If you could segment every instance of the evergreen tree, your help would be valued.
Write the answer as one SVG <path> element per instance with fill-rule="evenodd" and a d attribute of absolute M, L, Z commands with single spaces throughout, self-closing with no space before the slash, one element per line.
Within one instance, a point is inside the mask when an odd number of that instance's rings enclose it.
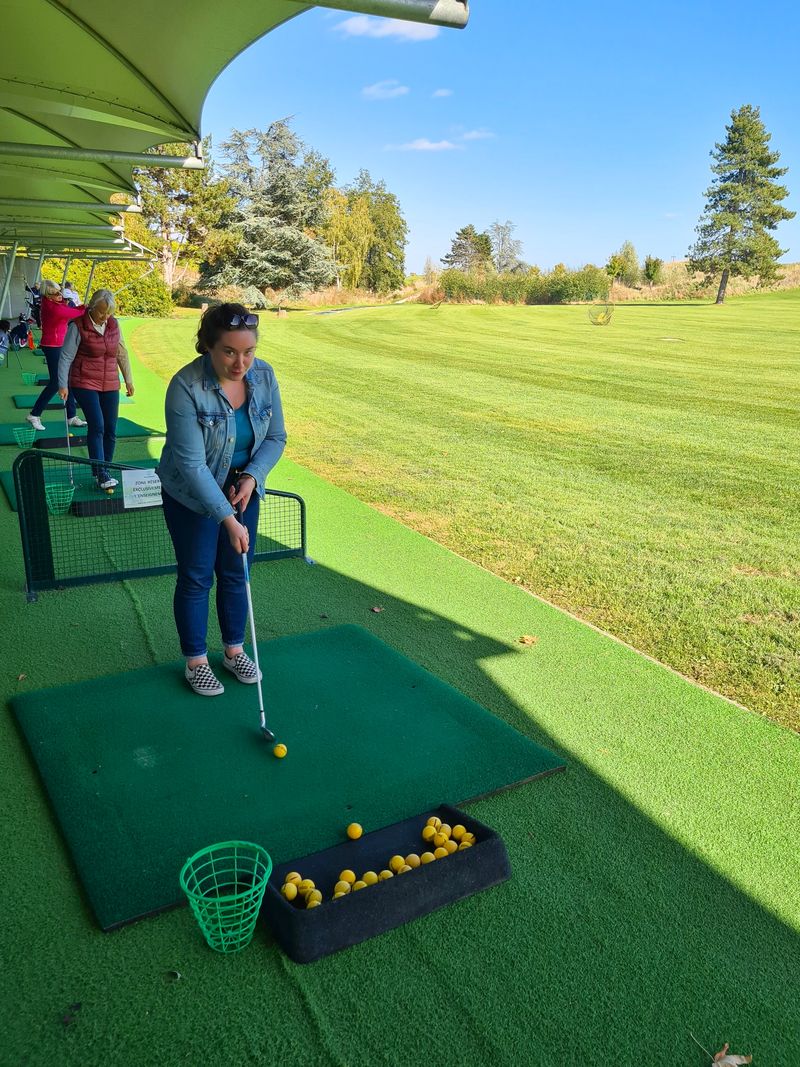
<path fill-rule="evenodd" d="M 236 242 L 235 247 L 221 255 L 210 271 L 207 280 L 212 286 L 233 285 L 299 292 L 324 286 L 334 278 L 335 268 L 322 236 L 326 218 L 325 194 L 334 177 L 327 160 L 306 148 L 284 120 L 278 120 L 264 130 L 232 131 L 229 140 L 221 145 L 228 161 L 224 169 L 236 204 L 226 223 Z"/>
<path fill-rule="evenodd" d="M 483 269 L 492 264 L 492 250 L 491 239 L 488 233 L 478 233 L 473 225 L 469 224 L 458 231 L 452 242 L 450 252 L 440 260 L 446 267 L 467 272 Z"/>
<path fill-rule="evenodd" d="M 784 208 L 781 203 L 788 195 L 788 189 L 776 181 L 788 172 L 776 165 L 781 155 L 768 148 L 771 137 L 760 118 L 760 108 L 745 104 L 737 111 L 732 112 L 725 142 L 716 144 L 711 154 L 714 179 L 705 194 L 707 202 L 696 230 L 697 240 L 688 253 L 690 270 L 703 272 L 708 280 L 722 272 L 716 302 L 722 304 L 730 276 L 759 276 L 762 282 L 775 279 L 777 261 L 784 253 L 771 233 L 781 221 L 795 217 L 795 213 Z"/>

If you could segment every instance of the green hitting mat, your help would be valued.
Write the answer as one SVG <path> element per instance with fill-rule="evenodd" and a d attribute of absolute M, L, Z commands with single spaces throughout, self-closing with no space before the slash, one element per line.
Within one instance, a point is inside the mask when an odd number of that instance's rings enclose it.
<path fill-rule="evenodd" d="M 90 476 L 90 469 L 82 465 L 77 469 L 78 475 L 72 500 L 76 503 L 100 499 L 107 500 L 122 495 L 120 486 L 110 495 L 97 488 Z M 18 508 L 17 496 L 11 471 L 1 471 L 0 476 L 0 486 L 12 510 L 16 512 Z M 124 460 L 126 466 L 152 469 L 156 467 L 159 461 L 149 457 L 139 459 Z M 64 470 L 59 471 L 57 479 L 52 475 L 47 478 L 49 482 L 55 481 L 64 485 L 69 484 L 69 471 L 68 464 L 64 464 Z M 120 476 L 115 473 L 116 478 Z"/>
<path fill-rule="evenodd" d="M 13 394 L 12 399 L 14 406 L 18 409 L 32 409 L 39 395 L 35 394 Z M 63 409 L 64 405 L 62 401 L 56 395 L 47 406 L 47 410 Z M 119 404 L 130 404 L 134 403 L 133 398 L 121 394 Z"/>
<path fill-rule="evenodd" d="M 143 437 L 164 436 L 164 431 L 152 428 L 124 418 L 119 418 L 117 423 L 116 432 L 117 439 Z M 36 433 L 34 440 L 37 441 L 64 436 L 64 422 L 63 415 L 60 419 L 44 418 L 45 431 Z M 30 424 L 22 416 L 22 421 L 0 424 L 0 445 L 17 445 L 12 431 L 16 427 L 25 427 L 30 428 Z M 73 444 L 85 445 L 86 427 L 71 427 L 70 432 L 74 439 Z"/>
<path fill-rule="evenodd" d="M 106 930 L 179 903 L 178 872 L 188 856 L 215 842 L 236 839 L 260 843 L 278 863 L 342 842 L 346 825 L 357 820 L 369 832 L 446 802 L 458 804 L 563 769 L 563 761 L 359 627 L 348 625 L 259 644 L 268 724 L 289 754 L 278 760 L 259 730 L 256 686 L 244 686 L 212 659 L 226 690 L 219 698 L 202 698 L 192 693 L 183 679 L 183 664 L 174 663 L 14 697 L 10 703 L 34 757 L 97 921 Z"/>

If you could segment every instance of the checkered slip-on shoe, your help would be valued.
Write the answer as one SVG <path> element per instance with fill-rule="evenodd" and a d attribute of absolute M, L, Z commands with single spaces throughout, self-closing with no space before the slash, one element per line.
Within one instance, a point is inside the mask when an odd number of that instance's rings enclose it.
<path fill-rule="evenodd" d="M 215 676 L 208 664 L 199 664 L 193 668 L 185 667 L 185 677 L 189 685 L 196 694 L 203 696 L 216 696 L 224 693 L 224 687 Z"/>
<path fill-rule="evenodd" d="M 261 678 L 260 672 L 257 671 L 254 661 L 244 652 L 240 652 L 234 657 L 229 659 L 224 653 L 223 658 L 223 666 L 237 677 L 238 680 L 246 684 L 256 684 Z"/>

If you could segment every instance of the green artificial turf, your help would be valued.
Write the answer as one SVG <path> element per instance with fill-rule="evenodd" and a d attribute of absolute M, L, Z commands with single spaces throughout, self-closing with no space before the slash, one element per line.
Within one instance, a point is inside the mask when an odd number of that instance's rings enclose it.
<path fill-rule="evenodd" d="M 707 1048 L 754 1053 L 755 1066 L 794 1067 L 800 1060 L 796 990 L 800 981 L 800 860 L 798 848 L 799 737 L 705 691 L 401 525 L 287 459 L 269 480 L 272 487 L 301 493 L 308 503 L 310 565 L 298 560 L 254 567 L 253 592 L 260 640 L 352 623 L 362 626 L 570 764 L 568 771 L 468 806 L 470 813 L 502 832 L 514 872 L 510 882 L 309 967 L 294 966 L 282 957 L 262 927 L 248 950 L 226 960 L 207 950 L 186 907 L 104 936 L 75 891 L 76 875 L 11 712 L 0 718 L 0 854 L 3 858 L 2 991 L 5 1013 L 1 1055 L 11 1064 L 115 1067 L 299 1061 L 306 1067 L 361 1064 L 553 1065 L 606 1063 L 621 1067 L 708 1063 L 689 1031 Z M 0 612 L 6 622 L 0 683 L 6 702 L 12 695 L 173 661 L 177 653 L 169 576 L 48 593 L 25 605 L 16 517 L 0 508 Z M 148 421 L 162 417 L 163 385 L 136 360 L 137 410 Z M 296 422 L 294 386 L 284 393 L 291 435 L 311 433 Z M 191 345 L 174 343 L 174 367 L 193 358 Z M 142 442 L 121 443 L 119 456 L 141 454 Z M 355 314 L 317 319 L 323 324 L 352 319 Z M 15 453 L 3 451 L 0 464 L 9 467 Z M 212 622 L 211 652 L 220 648 Z M 162 442 L 146 442 L 151 456 Z"/>
<path fill-rule="evenodd" d="M 116 433 L 118 439 L 123 438 L 150 437 L 162 435 L 165 430 L 142 424 L 122 417 L 117 420 Z M 48 419 L 45 414 L 43 421 L 46 428 L 45 432 L 38 432 L 36 436 L 40 439 L 50 437 L 63 436 L 63 417 L 59 419 Z M 0 424 L 0 445 L 12 445 L 17 447 L 13 434 L 14 426 L 22 426 L 29 427 L 29 422 L 11 424 Z M 75 444 L 85 445 L 86 427 L 72 427 L 70 431 L 71 437 L 75 439 Z"/>
<path fill-rule="evenodd" d="M 14 394 L 11 398 L 16 409 L 31 409 L 37 401 L 39 394 Z M 55 398 L 46 406 L 50 410 L 58 409 L 63 410 L 64 404 L 59 398 Z M 121 394 L 119 400 L 120 404 L 131 404 L 134 402 L 132 398 Z"/>
<path fill-rule="evenodd" d="M 259 656 L 267 683 L 270 728 L 291 754 L 279 761 L 259 731 L 257 693 L 220 671 L 227 691 L 217 699 L 202 700 L 190 691 L 183 678 L 183 662 L 154 667 L 18 696 L 12 702 L 100 926 L 106 930 L 181 902 L 177 874 L 188 855 L 222 840 L 247 840 L 263 844 L 276 864 L 338 844 L 354 818 L 369 832 L 443 803 L 458 804 L 562 768 L 561 761 L 358 626 L 344 626 L 263 643 Z"/>
<path fill-rule="evenodd" d="M 398 306 L 324 315 L 263 316 L 260 353 L 274 365 L 287 402 L 288 455 L 356 496 L 499 575 L 573 612 L 703 683 L 780 722 L 800 726 L 800 289 L 729 300 L 724 304 L 618 305 L 608 328 L 592 327 L 585 307 Z M 196 319 L 144 323 L 132 343 L 167 380 L 189 349 Z"/>

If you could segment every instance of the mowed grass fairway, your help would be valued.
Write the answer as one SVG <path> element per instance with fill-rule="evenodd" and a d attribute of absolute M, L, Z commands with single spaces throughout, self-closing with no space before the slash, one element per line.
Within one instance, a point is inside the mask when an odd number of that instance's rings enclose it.
<path fill-rule="evenodd" d="M 325 314 L 264 315 L 260 354 L 275 366 L 283 390 L 292 458 L 357 496 L 473 561 L 578 615 L 711 688 L 797 730 L 800 723 L 800 290 L 732 299 L 721 308 L 706 304 L 617 306 L 610 327 L 591 327 L 584 307 L 398 306 Z M 132 334 L 139 357 L 165 379 L 192 357 L 195 318 L 144 321 Z"/>

